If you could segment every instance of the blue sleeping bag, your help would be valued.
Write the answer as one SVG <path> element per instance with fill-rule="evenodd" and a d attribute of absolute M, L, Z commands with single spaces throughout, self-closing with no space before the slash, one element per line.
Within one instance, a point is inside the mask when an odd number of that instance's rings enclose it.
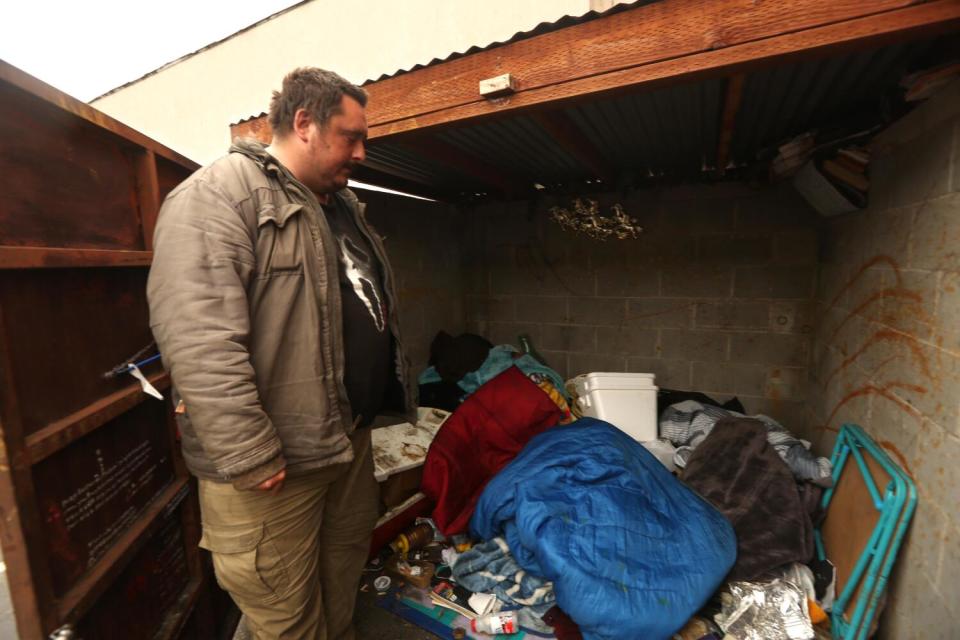
<path fill-rule="evenodd" d="M 644 447 L 608 423 L 586 417 L 570 425 L 551 429 L 533 438 L 517 457 L 491 480 L 481 495 L 470 524 L 473 535 L 486 540 L 503 535 L 521 568 L 554 582 L 557 603 L 580 627 L 585 639 L 629 638 L 647 640 L 669 639 L 707 601 L 734 563 L 736 555 L 735 533 L 723 515 L 674 477 Z"/>

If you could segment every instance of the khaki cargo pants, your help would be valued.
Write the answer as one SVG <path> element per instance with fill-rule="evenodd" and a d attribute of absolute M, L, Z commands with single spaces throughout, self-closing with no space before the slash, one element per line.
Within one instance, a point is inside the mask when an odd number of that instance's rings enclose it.
<path fill-rule="evenodd" d="M 368 554 L 372 530 L 378 517 L 378 486 L 374 478 L 369 429 L 360 429 L 351 437 L 355 454 L 354 461 L 287 478 L 280 493 L 236 490 L 229 484 L 200 479 L 199 496 L 203 526 L 201 547 L 211 551 L 217 582 L 230 594 L 246 618 L 248 629 L 256 639 L 353 640 L 354 636 L 352 620 L 360 576 Z"/>

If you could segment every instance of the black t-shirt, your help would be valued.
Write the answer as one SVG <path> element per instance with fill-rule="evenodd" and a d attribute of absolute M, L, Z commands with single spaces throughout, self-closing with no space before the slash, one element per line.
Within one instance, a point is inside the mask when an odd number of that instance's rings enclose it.
<path fill-rule="evenodd" d="M 368 426 L 383 408 L 392 367 L 392 337 L 389 329 L 387 302 L 385 298 L 381 268 L 369 243 L 340 199 L 335 195 L 323 209 L 337 243 L 342 306 L 345 361 L 344 383 L 354 416 L 360 416 L 359 426 Z"/>

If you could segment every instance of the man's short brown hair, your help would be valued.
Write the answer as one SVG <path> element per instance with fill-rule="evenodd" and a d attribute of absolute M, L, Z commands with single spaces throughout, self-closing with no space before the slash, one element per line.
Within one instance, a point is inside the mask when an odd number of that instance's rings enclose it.
<path fill-rule="evenodd" d="M 308 111 L 317 125 L 321 127 L 326 125 L 330 118 L 341 113 L 341 103 L 344 95 L 351 97 L 362 106 L 366 106 L 367 94 L 361 87 L 354 85 L 336 73 L 315 67 L 301 67 L 287 74 L 283 81 L 281 91 L 273 91 L 270 107 L 269 121 L 275 135 L 282 137 L 293 130 L 294 117 L 298 109 L 302 108 Z"/>

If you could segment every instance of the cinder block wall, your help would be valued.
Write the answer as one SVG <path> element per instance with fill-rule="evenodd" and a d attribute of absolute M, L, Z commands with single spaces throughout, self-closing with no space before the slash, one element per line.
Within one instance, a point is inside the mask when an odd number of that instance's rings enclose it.
<path fill-rule="evenodd" d="M 597 242 L 562 230 L 546 216 L 553 200 L 530 204 L 486 205 L 465 213 L 463 243 L 466 291 L 465 315 L 469 329 L 500 343 L 516 343 L 518 333 L 529 333 L 549 364 L 566 377 L 592 371 L 654 372 L 660 387 L 698 390 L 724 397 L 738 395 L 749 411 L 767 413 L 796 428 L 804 419 L 803 403 L 813 328 L 813 305 L 817 256 L 817 216 L 792 191 L 777 189 L 754 190 L 736 183 L 639 191 L 620 199 L 612 194 L 602 198 L 605 205 L 618 200 L 645 228 L 638 240 Z"/>
<path fill-rule="evenodd" d="M 877 140 L 878 149 L 870 167 L 870 209 L 831 221 L 823 236 L 824 254 L 819 276 L 817 302 L 820 321 L 815 341 L 810 397 L 810 436 L 824 452 L 831 448 L 838 428 L 845 422 L 859 423 L 912 475 L 918 486 L 919 506 L 892 581 L 890 597 L 881 628 L 882 637 L 900 640 L 957 637 L 960 621 L 960 428 L 957 415 L 960 404 L 960 290 L 960 83 L 955 83 L 897 123 Z"/>
<path fill-rule="evenodd" d="M 365 190 L 357 190 L 358 197 L 367 204 L 367 217 L 384 239 L 385 246 L 398 283 L 401 327 L 406 355 L 410 361 L 414 378 L 427 364 L 430 341 L 440 328 L 459 333 L 464 325 L 460 215 L 452 207 L 442 204 Z"/>

